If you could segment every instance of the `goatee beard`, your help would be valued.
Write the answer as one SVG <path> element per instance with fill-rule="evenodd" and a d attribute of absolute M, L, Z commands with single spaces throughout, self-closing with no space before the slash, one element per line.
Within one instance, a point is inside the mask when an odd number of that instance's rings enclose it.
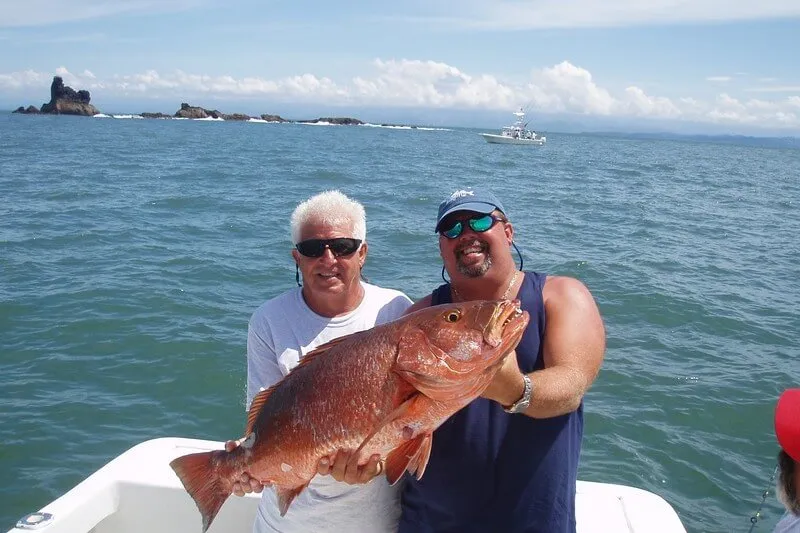
<path fill-rule="evenodd" d="M 490 256 L 487 256 L 483 262 L 477 265 L 466 266 L 461 261 L 457 260 L 457 268 L 460 273 L 468 277 L 475 278 L 482 276 L 487 272 L 492 265 L 492 261 Z"/>
<path fill-rule="evenodd" d="M 484 275 L 492 265 L 491 257 L 488 252 L 488 245 L 484 242 L 477 240 L 459 247 L 456 251 L 456 265 L 457 269 L 461 274 L 472 278 L 476 278 Z M 483 262 L 477 265 L 466 265 L 462 262 L 463 254 L 463 250 L 479 247 L 481 252 L 486 256 Z"/>

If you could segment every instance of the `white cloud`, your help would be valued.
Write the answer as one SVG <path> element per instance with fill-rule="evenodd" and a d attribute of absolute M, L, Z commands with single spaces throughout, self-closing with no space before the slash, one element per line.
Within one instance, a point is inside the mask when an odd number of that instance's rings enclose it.
<path fill-rule="evenodd" d="M 639 116 L 665 118 L 679 118 L 685 113 L 679 107 L 668 98 L 662 97 L 649 96 L 641 89 L 637 87 L 629 87 L 625 89 L 625 111 L 629 114 Z"/>
<path fill-rule="evenodd" d="M 534 74 L 534 84 L 538 83 L 545 96 L 545 102 L 536 102 L 540 105 L 545 104 L 555 105 L 556 110 L 601 115 L 610 115 L 614 111 L 615 101 L 608 91 L 597 86 L 588 70 L 575 66 L 566 60 L 553 67 L 543 69 L 540 75 Z"/>
<path fill-rule="evenodd" d="M 11 90 L 15 90 L 31 88 L 38 88 L 44 86 L 48 87 L 52 79 L 52 74 L 35 72 L 31 70 L 27 70 L 8 74 L 0 74 L 0 89 Z"/>
<path fill-rule="evenodd" d="M 706 81 L 713 82 L 725 83 L 730 81 L 733 79 L 729 76 L 710 76 L 706 78 Z"/>
<path fill-rule="evenodd" d="M 800 95 L 777 99 L 741 99 L 724 92 L 711 102 L 692 97 L 671 98 L 649 94 L 638 86 L 630 86 L 616 94 L 600 85 L 589 71 L 568 61 L 553 66 L 532 71 L 529 80 L 522 84 L 506 83 L 489 74 L 472 75 L 445 63 L 432 61 L 376 59 L 371 66 L 372 72 L 343 82 L 307 74 L 272 80 L 258 77 L 235 78 L 227 75 L 215 76 L 176 71 L 162 74 L 154 70 L 105 78 L 99 77 L 87 69 L 75 75 L 63 66 L 54 71 L 72 88 L 90 90 L 96 101 L 99 92 L 108 100 L 135 96 L 139 99 L 173 99 L 176 103 L 188 101 L 203 105 L 204 98 L 215 100 L 268 97 L 275 101 L 324 103 L 332 105 L 356 104 L 364 106 L 501 110 L 506 111 L 523 105 L 536 113 L 574 113 L 592 116 L 649 118 L 725 124 L 800 129 Z M 41 93 L 44 100 L 53 74 L 28 70 L 0 75 L 0 92 Z"/>
<path fill-rule="evenodd" d="M 791 109 L 795 106 L 795 98 L 800 102 L 800 97 L 793 97 L 782 101 L 768 101 L 753 99 L 742 101 L 723 93 L 711 105 L 705 116 L 718 123 L 729 124 L 748 124 L 762 126 L 785 127 L 800 128 L 800 116 Z"/>
<path fill-rule="evenodd" d="M 407 22 L 421 22 L 444 29 L 517 30 L 547 28 L 605 27 L 684 23 L 748 20 L 800 16 L 800 3 L 795 0 L 763 0 L 756 2 L 741 0 L 655 0 L 606 0 L 601 2 L 594 0 L 440 0 L 436 2 L 415 2 L 416 13 L 406 15 Z"/>
<path fill-rule="evenodd" d="M 377 72 L 373 78 L 357 77 L 353 79 L 353 90 L 346 92 L 361 102 L 377 104 L 384 104 L 388 101 L 404 106 L 464 107 L 469 108 L 486 107 L 495 102 L 506 108 L 516 105 L 512 98 L 514 90 L 503 85 L 491 75 L 470 76 L 453 67 L 441 62 L 412 60 L 389 60 L 385 61 L 378 59 L 372 64 Z"/>

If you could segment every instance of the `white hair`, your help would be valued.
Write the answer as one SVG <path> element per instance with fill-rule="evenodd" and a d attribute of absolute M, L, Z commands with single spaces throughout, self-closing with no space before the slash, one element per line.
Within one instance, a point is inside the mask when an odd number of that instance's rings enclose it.
<path fill-rule="evenodd" d="M 330 190 L 318 194 L 299 204 L 291 215 L 291 233 L 293 245 L 300 242 L 302 229 L 304 225 L 313 220 L 329 225 L 350 224 L 352 228 L 352 238 L 359 239 L 363 241 L 366 239 L 366 216 L 364 206 L 357 201 L 349 198 L 338 190 Z"/>

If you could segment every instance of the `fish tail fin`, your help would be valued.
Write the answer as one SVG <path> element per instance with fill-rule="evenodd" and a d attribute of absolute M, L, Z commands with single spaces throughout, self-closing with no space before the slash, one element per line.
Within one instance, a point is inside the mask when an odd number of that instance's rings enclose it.
<path fill-rule="evenodd" d="M 231 493 L 231 484 L 227 479 L 232 472 L 227 472 L 226 452 L 220 451 L 211 451 L 186 455 L 174 459 L 170 464 L 187 491 L 193 499 L 202 515 L 203 527 L 203 533 L 207 531 L 220 509 Z"/>

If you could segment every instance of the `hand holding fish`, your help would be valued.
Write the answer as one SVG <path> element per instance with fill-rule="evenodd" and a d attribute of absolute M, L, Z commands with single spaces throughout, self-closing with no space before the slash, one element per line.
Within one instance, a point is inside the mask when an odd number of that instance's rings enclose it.
<path fill-rule="evenodd" d="M 341 450 L 329 458 L 324 456 L 319 462 L 317 473 L 321 475 L 330 475 L 337 481 L 352 484 L 365 484 L 384 472 L 384 467 L 380 455 L 374 454 L 366 464 L 358 465 L 358 456 L 346 450 Z M 249 493 L 261 493 L 265 486 L 255 479 L 251 477 L 246 473 L 242 473 L 238 481 L 233 482 L 232 494 L 241 497 Z M 225 450 L 230 453 L 238 446 L 238 441 L 230 440 L 225 442 Z"/>
<path fill-rule="evenodd" d="M 350 484 L 364 484 L 369 482 L 377 476 L 383 473 L 383 465 L 379 454 L 373 454 L 365 465 L 358 465 L 358 455 L 347 450 L 340 450 L 330 458 L 323 457 L 320 461 L 318 468 L 318 473 L 324 475 L 331 475 L 336 481 L 343 482 Z"/>
<path fill-rule="evenodd" d="M 265 485 L 261 484 L 258 480 L 252 478 L 244 471 L 240 476 L 239 481 L 234 481 L 232 488 L 232 494 L 242 497 L 249 493 L 261 493 Z M 230 453 L 238 447 L 239 443 L 234 440 L 225 441 L 225 451 Z"/>
<path fill-rule="evenodd" d="M 492 400 L 506 407 L 512 404 L 522 396 L 525 385 L 523 379 L 523 375 L 518 364 L 516 351 L 515 350 L 506 355 L 500 370 L 495 375 L 493 379 L 481 395 L 481 397 Z"/>

